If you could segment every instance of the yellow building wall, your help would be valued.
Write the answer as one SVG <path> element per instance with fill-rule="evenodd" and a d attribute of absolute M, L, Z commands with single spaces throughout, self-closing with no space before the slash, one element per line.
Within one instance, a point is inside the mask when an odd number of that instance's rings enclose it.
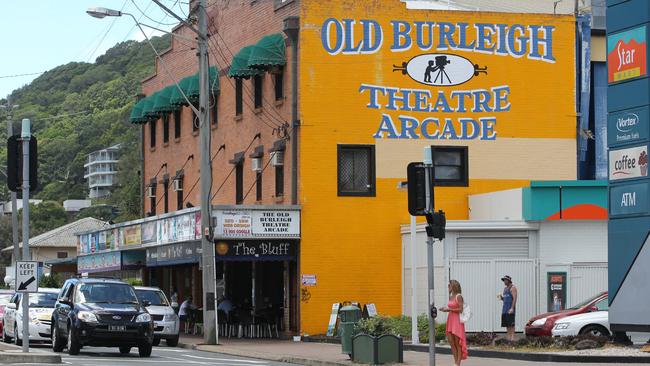
<path fill-rule="evenodd" d="M 300 114 L 300 201 L 302 208 L 300 274 L 316 275 L 318 284 L 301 288 L 301 332 L 309 334 L 325 333 L 332 303 L 348 301 L 375 303 L 379 314 L 396 315 L 401 313 L 401 273 L 402 257 L 400 225 L 409 221 L 406 193 L 397 189 L 397 183 L 406 180 L 406 165 L 412 161 L 422 161 L 423 147 L 433 145 L 452 145 L 469 146 L 469 187 L 436 187 L 436 209 L 445 210 L 448 219 L 468 219 L 468 195 L 527 186 L 531 180 L 576 179 L 576 144 L 574 18 L 569 16 L 407 10 L 400 0 L 365 1 L 357 0 L 303 1 L 302 2 L 299 66 Z M 392 20 L 399 20 L 412 24 L 416 21 L 466 23 L 466 44 L 477 39 L 475 24 L 520 24 L 524 27 L 538 25 L 552 27 L 552 61 L 455 49 L 439 50 L 435 33 L 433 47 L 427 51 L 418 47 L 414 39 L 411 49 L 397 52 L 390 49 L 394 42 Z M 440 90 L 447 95 L 454 91 L 475 90 L 508 86 L 510 109 L 499 112 L 430 112 L 387 110 L 385 96 L 377 98 L 382 108 L 370 108 L 369 92 L 359 90 L 363 85 L 428 90 L 435 96 Z M 390 138 L 387 132 L 380 133 L 383 115 L 391 117 L 401 137 L 399 116 L 413 117 L 421 123 L 427 118 L 451 118 L 456 130 L 460 129 L 459 118 L 495 118 L 493 139 L 427 139 L 422 133 L 416 138 Z M 376 150 L 376 197 L 338 197 L 337 192 L 337 144 L 373 144 Z M 434 55 L 444 54 L 461 56 L 487 70 L 456 86 L 425 85 L 394 69 L 415 57 L 424 54 Z M 354 19 L 354 46 L 363 38 L 362 20 L 374 20 L 381 28 L 382 46 L 365 53 L 326 51 L 336 44 L 336 28 L 331 26 L 327 40 L 323 40 L 324 25 L 330 17 L 337 20 Z M 491 39 L 496 43 L 498 35 L 492 34 Z"/>

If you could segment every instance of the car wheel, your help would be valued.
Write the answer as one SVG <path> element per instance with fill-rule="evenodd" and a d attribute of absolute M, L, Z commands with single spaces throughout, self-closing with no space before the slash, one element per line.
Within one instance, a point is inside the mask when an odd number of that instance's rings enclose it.
<path fill-rule="evenodd" d="M 14 343 L 18 346 L 22 346 L 22 342 L 20 338 L 19 337 L 19 332 L 17 324 L 14 324 Z"/>
<path fill-rule="evenodd" d="M 125 355 L 130 353 L 131 349 L 131 347 L 129 346 L 120 346 L 119 348 L 120 354 Z"/>
<path fill-rule="evenodd" d="M 178 335 L 173 338 L 168 338 L 166 341 L 167 346 L 172 347 L 177 347 L 179 342 L 179 337 Z"/>
<path fill-rule="evenodd" d="M 152 352 L 152 346 L 153 345 L 149 344 L 144 343 L 146 344 L 141 344 L 138 348 L 139 356 L 142 357 L 150 357 L 150 356 Z"/>
<path fill-rule="evenodd" d="M 75 335 L 73 329 L 72 325 L 68 325 L 68 335 L 67 342 L 68 354 L 71 355 L 78 355 L 80 351 L 80 346 L 79 341 Z"/>
<path fill-rule="evenodd" d="M 54 352 L 61 352 L 64 350 L 65 346 L 64 340 L 61 337 L 58 328 L 54 320 L 52 323 L 52 332 L 51 330 L 52 338 L 52 348 Z"/>
<path fill-rule="evenodd" d="M 154 346 L 158 346 L 160 344 L 161 338 L 155 337 L 153 340 L 153 341 L 152 345 Z"/>
<path fill-rule="evenodd" d="M 582 331 L 578 334 L 582 335 L 586 335 L 598 337 L 609 337 L 610 335 L 609 331 L 604 327 L 600 325 L 589 325 L 580 330 Z"/>

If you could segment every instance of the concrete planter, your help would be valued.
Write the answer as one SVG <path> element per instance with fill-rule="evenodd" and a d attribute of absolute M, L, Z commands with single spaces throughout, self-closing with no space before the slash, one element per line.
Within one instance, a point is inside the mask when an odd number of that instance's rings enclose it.
<path fill-rule="evenodd" d="M 353 362 L 375 365 L 399 363 L 403 363 L 403 342 L 402 338 L 394 335 L 384 335 L 377 337 L 365 334 L 358 334 L 352 338 L 352 352 L 351 356 Z"/>

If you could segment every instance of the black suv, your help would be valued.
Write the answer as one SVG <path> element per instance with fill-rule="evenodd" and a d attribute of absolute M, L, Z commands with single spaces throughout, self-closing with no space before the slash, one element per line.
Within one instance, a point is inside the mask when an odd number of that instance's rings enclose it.
<path fill-rule="evenodd" d="M 132 286 L 116 279 L 92 278 L 73 278 L 66 281 L 58 297 L 52 317 L 52 344 L 54 352 L 62 352 L 67 345 L 69 355 L 77 355 L 82 346 L 119 347 L 120 353 L 128 354 L 132 347 L 138 347 L 140 357 L 147 357 L 151 356 L 154 333 L 152 318 L 145 308 L 147 304 L 139 301 Z"/>

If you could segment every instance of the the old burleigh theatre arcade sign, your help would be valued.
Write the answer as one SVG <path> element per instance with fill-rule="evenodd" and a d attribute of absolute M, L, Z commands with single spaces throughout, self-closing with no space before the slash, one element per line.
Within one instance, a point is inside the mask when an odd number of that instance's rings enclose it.
<path fill-rule="evenodd" d="M 313 25 L 320 28 L 320 47 L 326 54 L 342 63 L 341 77 L 355 79 L 354 68 L 364 67 L 376 70 L 377 74 L 367 79 L 357 78 L 356 92 L 361 93 L 365 109 L 375 111 L 375 127 L 370 134 L 374 139 L 482 140 L 493 141 L 500 136 L 513 137 L 513 122 L 530 129 L 529 123 L 548 111 L 540 111 L 551 101 L 542 99 L 554 87 L 558 95 L 574 101 L 574 76 L 562 79 L 561 75 L 575 68 L 573 44 L 565 42 L 573 40 L 574 28 L 566 21 L 570 18 L 523 14 L 510 15 L 457 12 L 431 12 L 422 19 L 396 18 L 387 14 L 383 17 L 368 15 L 356 17 L 328 17 Z M 518 120 L 502 122 L 500 116 L 511 115 L 516 108 Z M 540 129 L 553 128 L 546 123 L 534 127 Z M 371 64 L 366 56 L 377 56 L 372 58 L 377 64 Z M 394 75 L 399 75 L 403 78 L 396 84 Z"/>

